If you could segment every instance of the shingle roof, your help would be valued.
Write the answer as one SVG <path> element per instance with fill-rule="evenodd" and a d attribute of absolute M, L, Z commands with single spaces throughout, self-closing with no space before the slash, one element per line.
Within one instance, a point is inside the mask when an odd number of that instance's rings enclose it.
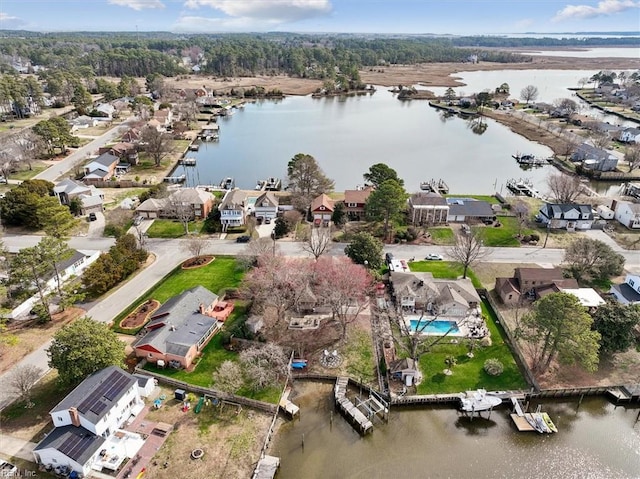
<path fill-rule="evenodd" d="M 326 211 L 333 211 L 334 207 L 334 201 L 324 193 L 314 199 L 311 204 L 311 211 L 317 211 L 321 206 L 325 206 Z"/>
<path fill-rule="evenodd" d="M 228 210 L 233 210 L 240 209 L 244 208 L 247 196 L 246 192 L 242 190 L 230 190 L 225 196 L 219 208 L 221 210 L 225 209 Z"/>
<path fill-rule="evenodd" d="M 63 271 L 70 266 L 81 259 L 87 256 L 87 255 L 76 250 L 73 250 L 73 253 L 71 257 L 67 259 L 57 263 L 56 264 L 58 271 Z"/>
<path fill-rule="evenodd" d="M 187 203 L 193 205 L 201 205 L 206 203 L 212 199 L 212 194 L 204 190 L 196 188 L 180 188 L 174 193 L 170 197 L 170 201 L 177 201 L 183 203 Z"/>
<path fill-rule="evenodd" d="M 262 203 L 266 202 L 269 204 L 265 207 L 271 206 L 274 207 L 278 207 L 279 202 L 276 196 L 272 192 L 268 191 L 263 193 L 256 199 L 255 203 L 255 207 L 263 207 Z"/>
<path fill-rule="evenodd" d="M 52 414 L 58 411 L 65 411 L 70 408 L 74 407 L 78 410 L 78 414 L 84 417 L 93 424 L 95 424 L 110 411 L 111 407 L 117 403 L 120 399 L 137 381 L 133 376 L 120 368 L 115 366 L 110 366 L 92 374 L 81 383 L 59 403 L 51 410 Z M 93 393 L 94 404 L 99 403 L 104 406 L 95 408 L 84 401 L 92 397 Z M 113 386 L 117 383 L 121 386 L 112 391 L 105 388 Z M 95 394 L 102 391 L 101 386 L 105 389 L 105 394 Z M 86 403 L 88 407 L 83 407 Z"/>
<path fill-rule="evenodd" d="M 157 198 L 149 198 L 139 205 L 136 209 L 136 211 L 154 211 L 154 212 L 162 210 L 166 206 L 167 200 L 166 198 L 159 199 Z"/>
<path fill-rule="evenodd" d="M 427 193 L 423 192 L 412 194 L 409 200 L 412 205 L 426 205 L 443 206 L 447 206 L 446 198 L 442 197 L 439 193 L 431 192 Z"/>
<path fill-rule="evenodd" d="M 564 277 L 562 268 L 529 268 L 523 267 L 521 268 L 516 268 L 515 272 L 515 276 L 523 281 L 546 281 L 550 282 L 557 279 L 563 279 Z"/>
<path fill-rule="evenodd" d="M 59 193 L 65 193 L 68 195 L 74 194 L 78 194 L 89 191 L 89 187 L 85 185 L 70 178 L 67 178 L 57 183 L 54 187 L 54 192 Z"/>
<path fill-rule="evenodd" d="M 628 301 L 634 303 L 640 302 L 640 293 L 639 293 L 626 283 L 623 283 L 618 285 L 612 285 L 612 289 L 616 290 L 623 297 Z"/>
<path fill-rule="evenodd" d="M 566 213 L 576 209 L 579 212 L 581 216 L 586 214 L 589 217 L 586 219 L 593 219 L 593 214 L 591 206 L 586 204 L 564 204 L 546 203 L 540 210 L 543 214 L 549 218 L 553 218 L 558 214 L 563 218 Z"/>
<path fill-rule="evenodd" d="M 84 466 L 89 459 L 100 449 L 105 442 L 105 438 L 95 435 L 83 427 L 78 427 L 70 425 L 55 428 L 33 449 L 36 451 L 52 448 L 57 450 L 79 464 Z"/>
<path fill-rule="evenodd" d="M 489 203 L 485 201 L 466 199 L 462 199 L 449 202 L 449 215 L 454 216 L 483 217 L 492 217 L 496 215 Z"/>
<path fill-rule="evenodd" d="M 106 167 L 110 167 L 114 162 L 118 162 L 120 161 L 118 157 L 107 152 L 90 161 L 87 166 L 93 163 L 97 163 Z"/>
<path fill-rule="evenodd" d="M 362 204 L 366 203 L 369 196 L 373 190 L 373 187 L 369 186 L 361 189 L 353 190 L 345 190 L 345 194 L 344 201 L 345 204 L 351 203 Z"/>
<path fill-rule="evenodd" d="M 147 329 L 157 326 L 133 344 L 135 348 L 148 345 L 161 352 L 184 356 L 190 348 L 206 335 L 213 325 L 217 324 L 217 319 L 200 313 L 199 306 L 203 303 L 207 308 L 219 297 L 202 286 L 197 286 L 171 298 L 156 311 L 147 325 Z"/>

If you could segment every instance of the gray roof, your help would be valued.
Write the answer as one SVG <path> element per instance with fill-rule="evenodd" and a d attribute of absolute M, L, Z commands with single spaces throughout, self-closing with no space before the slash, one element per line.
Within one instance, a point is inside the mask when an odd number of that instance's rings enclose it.
<path fill-rule="evenodd" d="M 92 374 L 88 377 L 51 410 L 52 414 L 59 411 L 65 411 L 75 407 L 79 414 L 94 425 L 109 412 L 111 408 L 137 381 L 133 376 L 116 366 L 110 366 Z"/>
<path fill-rule="evenodd" d="M 449 215 L 454 216 L 481 217 L 494 217 L 495 213 L 489 203 L 485 201 L 469 199 L 457 199 L 449 202 Z"/>
<path fill-rule="evenodd" d="M 105 438 L 96 435 L 84 428 L 70 425 L 55 428 L 33 449 L 36 451 L 52 448 L 57 450 L 79 464 L 84 466 L 89 459 L 100 449 L 105 442 Z"/>
<path fill-rule="evenodd" d="M 263 193 L 256 199 L 255 203 L 255 207 L 263 207 L 262 203 L 266 202 L 269 204 L 265 207 L 277 207 L 279 203 L 277 198 L 272 192 L 268 191 Z"/>
<path fill-rule="evenodd" d="M 59 193 L 66 193 L 67 195 L 84 193 L 88 191 L 89 187 L 70 178 L 66 178 L 58 183 L 54 186 L 54 192 Z"/>
<path fill-rule="evenodd" d="M 87 255 L 76 250 L 73 250 L 73 255 L 69 258 L 60 262 L 56 263 L 57 269 L 61 272 L 81 259 L 88 256 Z"/>
<path fill-rule="evenodd" d="M 94 162 L 102 165 L 106 167 L 110 167 L 114 162 L 118 162 L 119 163 L 120 161 L 118 157 L 110 153 L 106 152 L 91 161 L 90 163 L 94 163 Z"/>
<path fill-rule="evenodd" d="M 430 192 L 428 193 L 420 192 L 412 194 L 409 200 L 410 204 L 415 205 L 426 205 L 447 206 L 447 200 L 438 193 Z"/>
<path fill-rule="evenodd" d="M 169 197 L 171 202 L 187 203 L 191 205 L 201 205 L 207 203 L 212 197 L 211 193 L 201 189 L 193 188 L 181 188 L 176 191 Z"/>
<path fill-rule="evenodd" d="M 628 301 L 633 303 L 640 302 L 640 293 L 639 293 L 626 283 L 623 283 L 618 285 L 612 285 L 612 289 L 617 291 L 623 297 Z"/>
<path fill-rule="evenodd" d="M 219 207 L 220 210 L 235 210 L 244 208 L 247 196 L 246 192 L 242 190 L 229 190 L 229 192 L 225 195 L 221 204 Z"/>
<path fill-rule="evenodd" d="M 193 345 L 206 336 L 211 327 L 217 323 L 217 319 L 200 313 L 199 308 L 201 304 L 208 307 L 219 297 L 202 286 L 196 286 L 168 300 L 154 313 L 146 327 L 149 332 L 134 343 L 133 347 L 150 346 L 161 352 L 184 356 Z"/>
<path fill-rule="evenodd" d="M 553 218 L 556 214 L 560 214 L 560 218 L 564 219 L 564 215 L 568 212 L 574 210 L 578 210 L 581 216 L 587 213 L 589 219 L 593 219 L 593 214 L 591 206 L 586 204 L 561 204 L 547 203 L 539 210 L 548 218 Z"/>

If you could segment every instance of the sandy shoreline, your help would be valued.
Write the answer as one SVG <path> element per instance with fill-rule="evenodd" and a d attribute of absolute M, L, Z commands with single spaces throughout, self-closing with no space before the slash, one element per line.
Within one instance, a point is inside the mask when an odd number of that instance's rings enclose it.
<path fill-rule="evenodd" d="M 453 87 L 466 85 L 459 79 L 455 77 L 456 73 L 467 71 L 528 70 L 617 70 L 640 69 L 640 59 L 618 58 L 595 58 L 549 57 L 534 57 L 532 62 L 520 63 L 496 63 L 482 62 L 477 64 L 465 63 L 434 63 L 414 65 L 398 65 L 363 69 L 360 73 L 363 82 L 386 87 L 401 84 L 405 85 L 418 84 L 429 87 Z M 228 92 L 234 88 L 248 88 L 260 86 L 268 90 L 276 88 L 280 90 L 286 95 L 309 95 L 322 85 L 322 81 L 289 77 L 282 75 L 231 78 L 221 78 L 202 76 L 189 76 L 166 80 L 170 88 L 196 88 L 204 86 L 219 93 Z"/>

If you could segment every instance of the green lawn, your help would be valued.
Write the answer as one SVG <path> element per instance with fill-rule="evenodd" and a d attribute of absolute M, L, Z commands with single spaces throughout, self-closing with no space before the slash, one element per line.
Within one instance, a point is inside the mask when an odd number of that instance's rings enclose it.
<path fill-rule="evenodd" d="M 491 204 L 500 204 L 496 197 L 492 195 L 478 195 L 456 194 L 448 194 L 444 197 L 451 198 L 469 198 L 481 201 L 485 201 Z"/>
<path fill-rule="evenodd" d="M 434 244 L 439 245 L 450 245 L 454 244 L 454 234 L 451 228 L 447 227 L 432 227 L 427 229 L 432 239 Z"/>
<path fill-rule="evenodd" d="M 520 241 L 515 237 L 518 233 L 518 221 L 515 217 L 507 216 L 498 216 L 498 221 L 503 225 L 499 227 L 489 226 L 481 226 L 475 227 L 482 236 L 483 239 L 486 246 L 499 247 L 515 247 L 520 246 Z M 536 231 L 525 227 L 521 230 L 523 235 L 528 235 L 534 233 Z"/>
<path fill-rule="evenodd" d="M 519 370 L 509 347 L 505 342 L 501 330 L 497 324 L 497 319 L 490 306 L 483 303 L 482 308 L 488 328 L 491 334 L 492 345 L 487 347 L 476 347 L 473 352 L 475 357 L 470 358 L 466 355 L 468 351 L 467 346 L 463 342 L 455 344 L 448 342 L 435 346 L 431 352 L 427 353 L 420 358 L 420 366 L 423 376 L 423 381 L 418 387 L 418 394 L 428 394 L 460 392 L 482 388 L 489 390 L 520 390 L 528 388 L 527 384 Z M 485 359 L 495 358 L 501 361 L 504 366 L 504 372 L 498 376 L 489 376 L 483 369 Z M 442 372 L 446 368 L 445 360 L 448 355 L 453 355 L 457 360 L 457 365 L 452 368 L 453 374 L 448 376 Z"/>
<path fill-rule="evenodd" d="M 19 180 L 23 181 L 31 179 L 35 177 L 35 176 L 48 168 L 48 166 L 43 164 L 34 164 L 31 170 L 27 169 L 18 171 L 10 175 L 9 178 L 15 180 Z"/>
<path fill-rule="evenodd" d="M 464 268 L 460 263 L 448 261 L 414 261 L 409 264 L 411 272 L 431 272 L 434 278 L 447 279 L 457 279 L 462 277 Z M 476 288 L 482 288 L 482 284 L 470 268 L 467 272 L 467 276 Z"/>
<path fill-rule="evenodd" d="M 149 238 L 178 238 L 184 236 L 185 232 L 183 224 L 179 221 L 164 219 L 156 219 L 149 228 L 147 232 Z M 192 233 L 198 233 L 201 229 L 204 221 L 194 221 L 189 223 L 189 231 Z"/>

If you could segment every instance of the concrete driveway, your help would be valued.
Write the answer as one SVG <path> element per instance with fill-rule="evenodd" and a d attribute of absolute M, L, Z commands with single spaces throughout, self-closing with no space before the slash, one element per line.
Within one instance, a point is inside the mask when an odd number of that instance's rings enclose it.
<path fill-rule="evenodd" d="M 272 220 L 270 224 L 264 224 L 264 223 L 256 227 L 256 230 L 260 238 L 265 237 L 271 237 L 271 234 L 275 227 L 275 220 Z"/>
<path fill-rule="evenodd" d="M 103 236 L 104 230 L 106 223 L 105 215 L 101 212 L 96 212 L 96 221 L 89 221 L 89 229 L 86 237 L 93 238 L 99 238 Z"/>

